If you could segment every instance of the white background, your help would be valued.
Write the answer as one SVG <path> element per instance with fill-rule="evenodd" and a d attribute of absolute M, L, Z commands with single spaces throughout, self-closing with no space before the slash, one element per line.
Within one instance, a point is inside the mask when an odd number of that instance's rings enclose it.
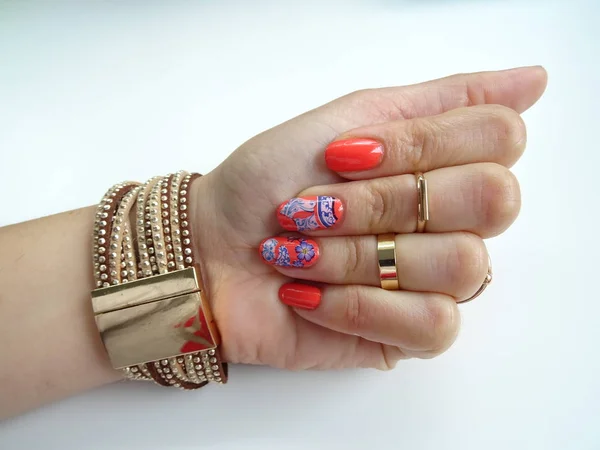
<path fill-rule="evenodd" d="M 114 448 L 151 450 L 169 448 L 254 449 L 599 449 L 600 441 L 600 297 L 597 293 L 599 129 L 600 79 L 600 3 L 593 1 L 319 1 L 281 1 L 61 2 L 0 1 L 0 176 L 6 192 L 0 212 L 0 225 L 95 203 L 110 184 L 125 179 L 141 179 L 185 167 L 206 173 L 250 136 L 340 95 L 360 88 L 411 83 L 459 72 L 542 63 L 549 72 L 549 87 L 541 102 L 524 115 L 529 128 L 529 149 L 515 169 L 523 186 L 523 213 L 508 233 L 489 242 L 496 280 L 481 299 L 463 307 L 464 327 L 453 349 L 433 361 L 406 361 L 390 374 L 364 370 L 320 373 L 290 373 L 255 367 L 232 367 L 230 384 L 190 393 L 172 392 L 144 384 L 117 384 L 52 405 L 0 425 L 0 449 Z M 114 162 L 114 166 L 99 165 L 100 156 Z M 168 168 L 160 155 L 169 152 Z"/>

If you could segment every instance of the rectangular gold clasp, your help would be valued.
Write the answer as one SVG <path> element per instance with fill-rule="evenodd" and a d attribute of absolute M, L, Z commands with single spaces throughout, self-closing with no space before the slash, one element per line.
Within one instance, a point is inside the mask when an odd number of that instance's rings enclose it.
<path fill-rule="evenodd" d="M 200 286 L 197 270 L 193 267 L 99 289 L 92 291 L 92 303 L 97 325 L 111 361 L 114 368 L 121 368 L 207 349 L 217 348 L 218 340 L 218 333 L 214 324 L 206 297 Z"/>

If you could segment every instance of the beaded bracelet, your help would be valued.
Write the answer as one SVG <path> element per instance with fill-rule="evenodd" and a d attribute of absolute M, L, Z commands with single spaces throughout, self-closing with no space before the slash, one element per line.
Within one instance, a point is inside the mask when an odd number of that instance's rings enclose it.
<path fill-rule="evenodd" d="M 222 361 L 219 350 L 219 334 L 213 319 L 206 296 L 199 262 L 194 252 L 192 232 L 188 216 L 189 190 L 192 182 L 201 175 L 182 172 L 162 177 L 155 177 L 142 184 L 134 182 L 120 183 L 109 189 L 99 204 L 95 219 L 93 238 L 93 260 L 96 289 L 92 291 L 92 305 L 99 331 L 113 367 L 122 370 L 127 378 L 135 380 L 151 380 L 162 386 L 172 386 L 184 389 L 197 389 L 210 382 L 227 383 L 227 364 Z"/>

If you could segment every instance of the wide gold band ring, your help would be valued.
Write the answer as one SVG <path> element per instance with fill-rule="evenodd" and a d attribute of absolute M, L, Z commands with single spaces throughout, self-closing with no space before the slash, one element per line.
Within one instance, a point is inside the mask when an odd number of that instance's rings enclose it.
<path fill-rule="evenodd" d="M 377 235 L 377 245 L 378 263 L 380 275 L 380 283 L 382 288 L 386 290 L 398 290 L 399 288 L 398 274 L 396 264 L 396 251 L 395 234 L 391 233 L 386 234 Z"/>
<path fill-rule="evenodd" d="M 461 303 L 465 303 L 473 300 L 481 295 L 492 281 L 493 277 L 491 258 L 490 259 L 488 255 L 488 270 L 485 278 L 482 284 L 478 290 L 472 296 L 465 300 L 458 302 Z"/>
<path fill-rule="evenodd" d="M 417 200 L 418 204 L 417 217 L 417 228 L 416 232 L 421 233 L 425 231 L 426 222 L 429 220 L 429 209 L 428 200 L 427 181 L 424 176 L 422 172 L 416 172 L 415 176 L 417 184 Z"/>

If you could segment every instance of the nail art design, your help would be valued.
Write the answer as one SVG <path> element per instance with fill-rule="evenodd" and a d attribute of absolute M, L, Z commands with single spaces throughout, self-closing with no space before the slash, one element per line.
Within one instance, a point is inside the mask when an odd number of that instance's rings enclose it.
<path fill-rule="evenodd" d="M 321 301 L 321 292 L 319 288 L 314 286 L 298 283 L 288 283 L 281 286 L 279 293 L 279 297 L 282 303 L 293 307 L 310 310 L 316 309 L 319 305 Z"/>
<path fill-rule="evenodd" d="M 308 239 L 293 237 L 288 238 L 279 237 L 275 238 L 269 238 L 262 242 L 259 249 L 261 256 L 266 263 L 273 265 L 283 267 L 288 267 L 303 268 L 311 266 L 316 263 L 319 257 L 319 248 L 315 241 Z"/>
<path fill-rule="evenodd" d="M 332 227 L 342 218 L 344 211 L 342 202 L 337 198 L 330 196 L 310 196 L 291 199 L 281 204 L 277 210 L 278 220 L 280 224 L 284 229 L 294 231 L 311 231 L 325 229 Z"/>

